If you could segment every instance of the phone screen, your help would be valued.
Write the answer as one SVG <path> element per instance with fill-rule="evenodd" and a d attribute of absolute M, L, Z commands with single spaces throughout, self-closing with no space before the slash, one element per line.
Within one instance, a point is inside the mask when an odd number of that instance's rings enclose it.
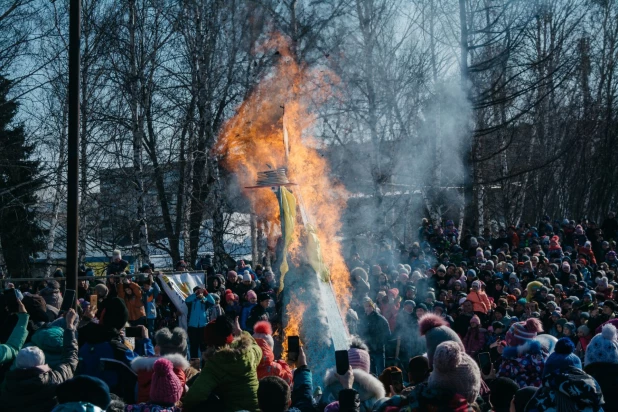
<path fill-rule="evenodd" d="M 486 375 L 490 373 L 491 371 L 491 358 L 489 353 L 488 352 L 478 353 L 478 358 L 481 370 Z"/>
<path fill-rule="evenodd" d="M 12 288 L 8 288 L 10 289 L 5 289 L 4 293 L 5 297 L 5 301 L 8 309 L 11 313 L 19 311 L 18 310 L 17 301 L 18 299 L 16 290 Z"/>
<path fill-rule="evenodd" d="M 391 372 L 391 381 L 394 387 L 396 384 L 400 384 L 400 386 L 403 382 L 403 375 L 401 371 L 394 371 L 396 372 Z"/>
<path fill-rule="evenodd" d="M 96 294 L 94 294 L 90 296 L 90 306 L 93 312 L 96 313 L 98 309 L 97 307 L 98 303 L 98 295 Z"/>
<path fill-rule="evenodd" d="M 76 294 L 75 295 L 75 290 L 70 289 L 66 289 L 63 299 L 63 301 L 62 305 L 60 309 L 60 312 L 66 312 L 70 309 L 74 307 L 75 300 Z"/>
<path fill-rule="evenodd" d="M 297 360 L 300 348 L 300 340 L 298 336 L 289 336 L 288 339 L 288 357 L 287 355 L 288 360 L 294 362 Z"/>
<path fill-rule="evenodd" d="M 140 327 L 125 327 L 125 336 L 128 338 L 132 337 L 133 338 L 141 338 L 142 334 L 142 332 Z"/>
<path fill-rule="evenodd" d="M 337 374 L 342 375 L 344 375 L 349 369 L 349 364 L 348 351 L 346 350 L 339 350 L 335 352 L 336 362 L 336 366 Z"/>

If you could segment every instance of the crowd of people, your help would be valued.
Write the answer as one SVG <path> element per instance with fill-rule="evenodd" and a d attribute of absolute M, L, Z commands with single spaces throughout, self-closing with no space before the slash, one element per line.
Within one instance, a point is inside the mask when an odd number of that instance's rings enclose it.
<path fill-rule="evenodd" d="M 137 274 L 127 273 L 128 264 L 116 250 L 107 270 L 108 277 L 79 281 L 77 311 L 63 307 L 65 284 L 52 278 L 8 286 L 0 301 L 0 411 L 248 411 L 281 412 L 506 411 L 618 411 L 617 255 L 618 222 L 611 212 L 600 227 L 591 221 L 552 220 L 546 216 L 535 226 L 523 224 L 480 234 L 458 233 L 452 220 L 436 226 L 424 219 L 418 232 L 418 240 L 409 248 L 392 248 L 385 241 L 366 257 L 352 250 L 347 261 L 352 286 L 346 320 L 350 335 L 347 373 L 338 373 L 334 357 L 309 361 L 326 362 L 332 367 L 320 378 L 323 388 L 314 387 L 311 367 L 301 347 L 295 362 L 280 359 L 280 324 L 276 276 L 270 268 L 239 261 L 236 267 L 219 274 L 209 269 L 205 281 L 186 298 L 186 329 L 178 327 L 180 312 L 164 293 L 151 265 L 144 265 Z M 186 262 L 179 261 L 176 270 L 187 270 Z M 81 275 L 91 276 L 92 272 L 83 267 Z"/>

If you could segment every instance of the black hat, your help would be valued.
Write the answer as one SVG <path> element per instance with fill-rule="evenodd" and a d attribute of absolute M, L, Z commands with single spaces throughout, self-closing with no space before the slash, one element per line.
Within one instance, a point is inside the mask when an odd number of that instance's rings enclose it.
<path fill-rule="evenodd" d="M 271 298 L 269 294 L 267 293 L 260 293 L 258 296 L 258 302 L 261 302 L 266 300 L 270 300 Z"/>
<path fill-rule="evenodd" d="M 120 330 L 124 327 L 128 320 L 129 314 L 126 306 L 123 300 L 119 298 L 111 298 L 105 306 L 104 312 L 101 317 L 101 323 L 103 326 Z"/>
<path fill-rule="evenodd" d="M 610 307 L 613 312 L 615 312 L 617 308 L 617 304 L 612 300 L 606 300 L 603 304 L 604 307 Z"/>

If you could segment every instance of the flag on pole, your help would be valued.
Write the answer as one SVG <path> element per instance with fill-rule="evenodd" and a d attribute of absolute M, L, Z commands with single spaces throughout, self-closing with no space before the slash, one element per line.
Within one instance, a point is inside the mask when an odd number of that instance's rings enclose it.
<path fill-rule="evenodd" d="M 179 324 L 183 329 L 187 330 L 188 325 L 187 323 L 188 309 L 184 302 L 186 298 L 193 293 L 193 288 L 197 286 L 204 286 L 204 273 L 186 273 L 168 274 L 159 274 L 158 276 L 165 292 L 175 307 L 181 314 L 179 320 Z"/>

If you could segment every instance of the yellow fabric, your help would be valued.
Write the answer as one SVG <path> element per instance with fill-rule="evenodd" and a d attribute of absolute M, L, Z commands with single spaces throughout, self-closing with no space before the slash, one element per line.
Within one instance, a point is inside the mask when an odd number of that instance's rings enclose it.
<path fill-rule="evenodd" d="M 312 267 L 320 277 L 321 281 L 327 282 L 329 279 L 329 274 L 328 270 L 324 264 L 321 252 L 320 242 L 315 229 L 312 225 L 307 225 L 306 229 L 307 231 L 307 257 L 309 262 Z"/>
<path fill-rule="evenodd" d="M 296 200 L 293 194 L 283 186 L 281 186 L 281 200 L 282 204 L 281 211 L 282 215 L 281 218 L 284 224 L 285 233 L 282 234 L 284 241 L 283 256 L 280 268 L 281 277 L 280 281 L 279 292 L 283 291 L 284 285 L 284 279 L 286 274 L 289 270 L 289 266 L 287 260 L 287 249 L 292 241 L 294 233 L 296 217 Z"/>

